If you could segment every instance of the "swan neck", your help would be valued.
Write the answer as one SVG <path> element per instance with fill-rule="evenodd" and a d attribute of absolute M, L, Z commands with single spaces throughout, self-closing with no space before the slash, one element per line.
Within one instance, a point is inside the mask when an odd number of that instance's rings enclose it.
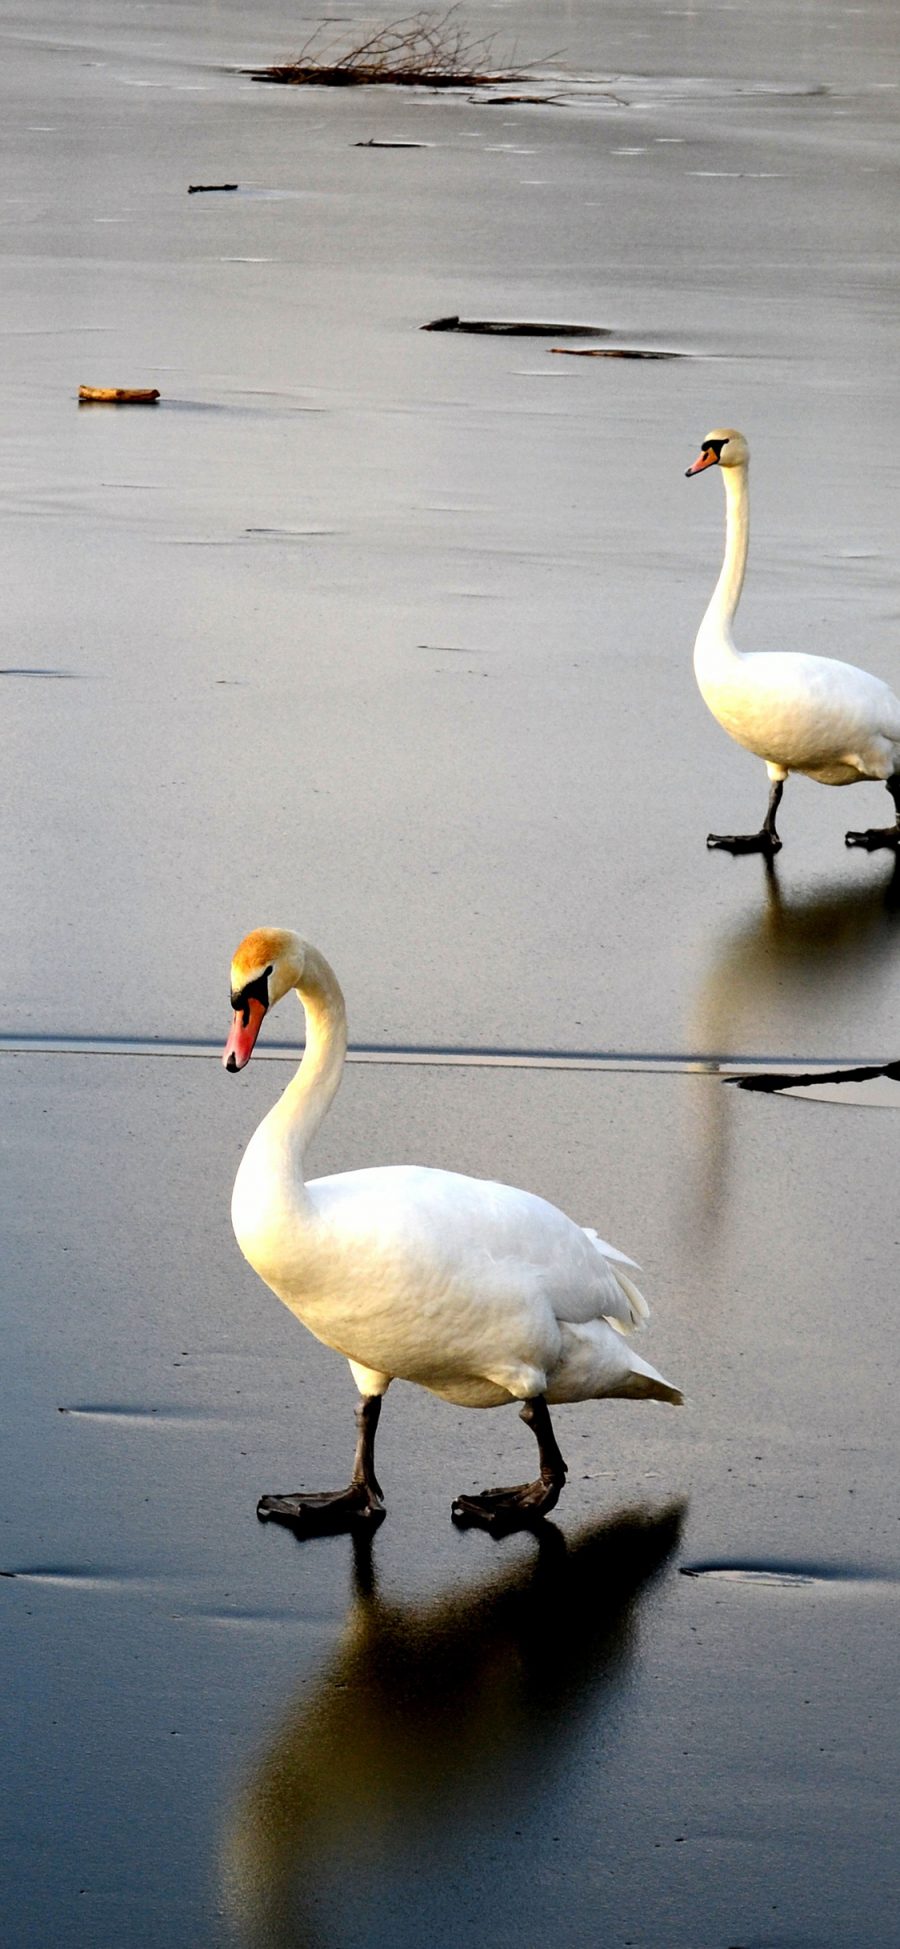
<path fill-rule="evenodd" d="M 746 568 L 749 539 L 749 491 L 748 468 L 745 464 L 721 469 L 726 501 L 726 532 L 724 560 L 721 571 L 701 627 L 703 633 L 712 632 L 731 646 L 731 627 L 741 595 Z"/>
<path fill-rule="evenodd" d="M 305 1014 L 306 1036 L 304 1055 L 296 1073 L 280 1101 L 294 1134 L 304 1150 L 323 1120 L 340 1084 L 347 1047 L 347 1022 L 344 998 L 336 976 L 325 958 L 315 949 L 306 947 L 303 974 L 295 987 Z"/>

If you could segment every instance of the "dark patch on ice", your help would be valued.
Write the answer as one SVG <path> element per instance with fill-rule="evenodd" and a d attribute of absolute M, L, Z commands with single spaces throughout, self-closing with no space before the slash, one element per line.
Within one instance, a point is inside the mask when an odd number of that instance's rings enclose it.
<path fill-rule="evenodd" d="M 84 1418 L 137 1422 L 169 1423 L 179 1421 L 205 1422 L 216 1418 L 210 1412 L 199 1410 L 192 1406 L 169 1405 L 165 1406 L 147 1406 L 111 1403 L 107 1404 L 82 1404 L 60 1405 L 57 1410 L 62 1415 Z"/>
<path fill-rule="evenodd" d="M 49 1564 L 0 1570 L 0 1577 L 6 1579 L 66 1586 L 72 1588 L 109 1589 L 146 1581 L 137 1573 L 119 1570 L 92 1568 L 74 1565 L 59 1565 Z"/>
<path fill-rule="evenodd" d="M 244 529 L 245 535 L 277 540 L 286 540 L 312 538 L 336 534 L 339 530 L 323 526 L 312 526 L 300 529 L 255 526 Z"/>
<path fill-rule="evenodd" d="M 707 1578 L 721 1582 L 787 1588 L 801 1588 L 828 1585 L 895 1585 L 898 1580 L 895 1572 L 868 1569 L 849 1563 L 825 1564 L 813 1561 L 798 1561 L 775 1559 L 733 1559 L 721 1558 L 680 1565 L 680 1574 L 693 1579 Z"/>
<path fill-rule="evenodd" d="M 512 105 L 543 106 L 568 106 L 564 99 L 554 94 L 492 94 L 483 99 L 475 98 L 478 106 L 507 106 Z"/>
<path fill-rule="evenodd" d="M 553 346 L 550 352 L 560 356 L 600 359 L 648 360 L 653 361 L 678 359 L 692 356 L 683 352 L 668 350 L 652 350 L 632 348 L 574 348 Z"/>
<path fill-rule="evenodd" d="M 36 667 L 2 667 L 0 671 L 0 676 L 55 680 L 77 680 L 78 673 L 63 669 Z"/>
<path fill-rule="evenodd" d="M 273 1624 L 299 1624 L 297 1608 L 276 1608 L 198 1608 L 176 1614 L 181 1622 L 194 1622 L 232 1627 L 269 1626 Z"/>
<path fill-rule="evenodd" d="M 612 328 L 583 324 L 573 324 L 532 321 L 516 321 L 465 319 L 457 315 L 450 315 L 430 321 L 420 328 L 425 332 L 452 332 L 466 334 L 526 337 L 553 337 L 594 338 L 611 336 Z"/>
<path fill-rule="evenodd" d="M 871 1065 L 852 1068 L 803 1072 L 764 1072 L 748 1076 L 732 1076 L 725 1078 L 727 1082 L 745 1090 L 773 1093 L 825 1085 L 852 1086 L 883 1078 L 900 1082 L 900 1061 L 892 1061 L 882 1065 Z"/>

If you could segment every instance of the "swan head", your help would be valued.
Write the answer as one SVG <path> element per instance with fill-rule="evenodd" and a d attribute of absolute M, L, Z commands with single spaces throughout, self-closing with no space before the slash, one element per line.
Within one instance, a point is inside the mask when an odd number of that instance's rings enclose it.
<path fill-rule="evenodd" d="M 288 930 L 264 927 L 253 930 L 242 941 L 235 954 L 231 967 L 231 1003 L 235 1013 L 223 1056 L 224 1065 L 231 1074 L 241 1070 L 250 1058 L 266 1012 L 303 979 L 306 947 L 298 935 Z"/>
<path fill-rule="evenodd" d="M 724 467 L 745 466 L 749 460 L 749 448 L 745 437 L 734 428 L 718 428 L 711 431 L 702 442 L 700 454 L 693 464 L 686 470 L 686 477 L 691 477 L 711 466 L 718 464 Z"/>

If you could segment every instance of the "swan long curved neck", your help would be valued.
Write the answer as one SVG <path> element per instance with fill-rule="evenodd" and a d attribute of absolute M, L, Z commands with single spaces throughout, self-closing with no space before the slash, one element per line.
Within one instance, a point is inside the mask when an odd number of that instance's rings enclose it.
<path fill-rule="evenodd" d="M 347 1046 L 347 1022 L 344 998 L 336 976 L 325 958 L 314 948 L 306 947 L 302 975 L 295 986 L 306 1018 L 306 1043 L 302 1060 L 294 1077 L 283 1094 L 279 1106 L 290 1122 L 291 1130 L 302 1151 L 311 1140 L 327 1112 L 340 1084 Z"/>
<path fill-rule="evenodd" d="M 748 468 L 746 464 L 721 468 L 726 500 L 726 534 L 725 553 L 721 571 L 701 625 L 700 636 L 712 635 L 734 651 L 731 627 L 739 602 L 745 576 L 749 539 L 749 491 Z"/>

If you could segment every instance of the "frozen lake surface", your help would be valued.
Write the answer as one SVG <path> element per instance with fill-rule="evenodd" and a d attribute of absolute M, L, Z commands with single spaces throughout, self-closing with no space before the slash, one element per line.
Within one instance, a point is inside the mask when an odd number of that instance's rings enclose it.
<path fill-rule="evenodd" d="M 706 714 L 691 673 L 692 641 L 722 556 L 721 486 L 683 477 L 710 425 L 743 426 L 753 447 L 754 529 L 738 642 L 849 657 L 900 687 L 896 418 L 898 13 L 890 0 L 859 8 L 754 0 L 741 7 L 571 6 L 478 3 L 466 22 L 570 78 L 559 105 L 264 88 L 239 71 L 292 53 L 314 25 L 283 4 L 23 4 L 0 26 L 4 645 L 0 671 L 7 805 L 0 1068 L 6 1104 L 3 1424 L 9 1445 L 0 1543 L 8 1941 L 17 1948 L 438 1945 L 802 1949 L 899 1942 L 889 1849 L 896 1791 L 885 1706 L 896 1696 L 897 1520 L 892 1418 L 897 1123 L 826 1085 L 807 1101 L 726 1089 L 721 1067 L 875 1065 L 900 1056 L 900 896 L 886 859 L 845 851 L 844 829 L 886 817 L 884 792 L 787 783 L 777 867 L 706 853 L 705 833 L 759 822 L 766 778 Z M 305 1337 L 242 1263 L 227 1218 L 239 1150 L 289 1071 L 273 1058 L 232 1083 L 219 1068 L 232 948 L 259 921 L 298 927 L 326 951 L 344 983 L 357 1054 L 312 1160 L 318 1172 L 413 1158 L 527 1184 L 640 1258 L 654 1318 L 641 1350 L 686 1390 L 685 1412 L 588 1405 L 555 1416 L 571 1482 L 543 1544 L 454 1532 L 452 1494 L 514 1476 L 528 1441 L 513 1414 L 468 1415 L 397 1386 L 379 1440 L 390 1514 L 366 1561 L 343 1538 L 303 1545 L 254 1521 L 259 1492 L 341 1480 L 352 1439 L 353 1391 L 342 1362 Z M 668 363 L 554 357 L 548 341 L 419 332 L 450 314 L 594 323 L 616 344 L 687 354 Z M 78 408 L 78 384 L 159 387 L 154 409 Z M 237 194 L 188 197 L 188 183 L 229 181 Z M 374 18 L 349 3 L 334 34 Z M 286 1005 L 267 1046 L 296 1032 Z"/>

